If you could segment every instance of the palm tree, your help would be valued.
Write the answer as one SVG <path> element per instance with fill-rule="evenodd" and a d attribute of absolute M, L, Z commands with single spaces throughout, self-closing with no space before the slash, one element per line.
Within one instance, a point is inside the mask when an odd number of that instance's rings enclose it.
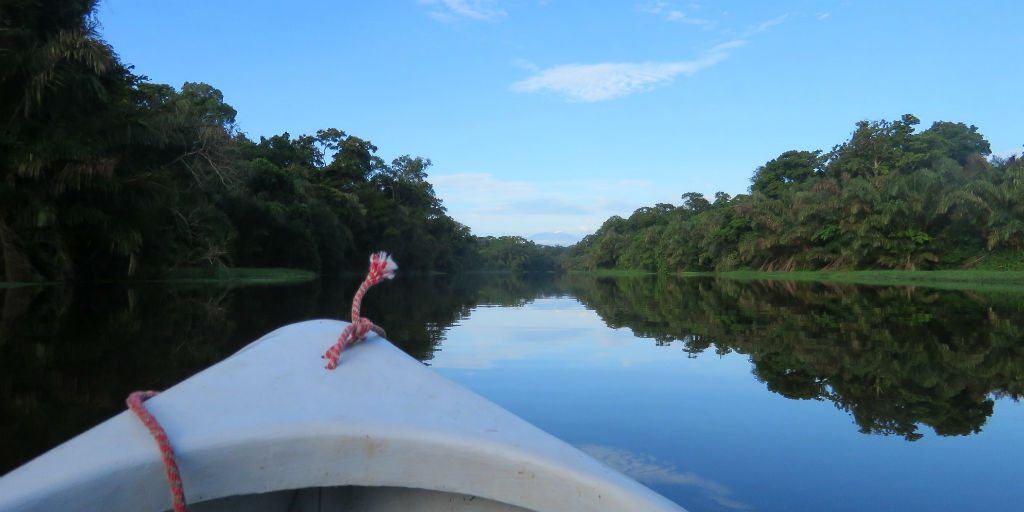
<path fill-rule="evenodd" d="M 0 10 L 0 91 L 4 100 L 0 106 L 7 129 L 54 112 L 53 103 L 65 103 L 69 99 L 79 100 L 89 96 L 105 96 L 103 79 L 123 71 L 111 47 L 98 37 L 96 20 L 92 17 L 97 0 L 55 1 L 10 0 Z"/>
<path fill-rule="evenodd" d="M 97 36 L 95 19 L 91 17 L 96 0 L 64 1 L 13 0 L 0 7 L 0 173 L 0 228 L 5 234 L 2 238 L 6 279 L 25 280 L 36 274 L 32 256 L 26 253 L 26 247 L 47 247 L 51 264 L 68 261 L 65 244 L 55 237 L 51 227 L 57 211 L 54 197 L 108 180 L 113 171 L 114 162 L 104 154 L 104 106 L 110 101 L 113 88 L 126 74 L 110 47 Z"/>
<path fill-rule="evenodd" d="M 983 199 L 988 206 L 988 216 L 986 240 L 989 250 L 1002 246 L 1019 250 L 1024 243 L 1024 203 L 1020 199 L 1024 190 L 1024 164 L 1018 162 L 1005 168 L 1002 178 L 998 182 L 978 181 L 972 184 L 972 191 Z"/>

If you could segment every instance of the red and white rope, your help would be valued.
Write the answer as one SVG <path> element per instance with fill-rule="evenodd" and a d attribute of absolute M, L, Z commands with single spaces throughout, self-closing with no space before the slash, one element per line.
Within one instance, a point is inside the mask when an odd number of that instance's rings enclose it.
<path fill-rule="evenodd" d="M 384 330 L 369 320 L 360 316 L 360 310 L 362 298 L 370 287 L 386 279 L 393 279 L 398 266 L 386 252 L 379 252 L 371 255 L 369 272 L 353 298 L 351 314 L 351 322 L 341 333 L 336 343 L 329 348 L 323 357 L 327 359 L 326 369 L 333 369 L 337 367 L 341 352 L 351 344 L 364 340 L 367 334 L 372 331 L 382 337 L 386 336 Z"/>
<path fill-rule="evenodd" d="M 353 299 L 351 314 L 352 321 L 342 332 L 337 342 L 329 348 L 323 357 L 328 361 L 326 368 L 333 369 L 337 367 L 341 352 L 349 345 L 365 339 L 367 334 L 372 331 L 384 338 L 386 332 L 371 321 L 360 316 L 361 301 L 368 289 L 381 281 L 394 278 L 398 266 L 386 252 L 379 252 L 371 255 L 368 275 L 357 291 Z M 128 406 L 140 419 L 147 428 L 159 447 L 171 493 L 174 512 L 187 512 L 185 495 L 181 478 L 174 451 L 166 432 L 144 405 L 144 401 L 160 393 L 156 391 L 137 391 L 130 394 L 126 401 Z"/>
<path fill-rule="evenodd" d="M 170 488 L 174 512 L 186 512 L 186 502 L 183 485 L 173 449 L 165 431 L 154 416 L 148 410 L 142 402 L 160 393 L 156 391 L 137 391 L 130 394 L 126 401 L 128 406 L 141 420 L 157 443 L 162 457 L 166 475 Z"/>

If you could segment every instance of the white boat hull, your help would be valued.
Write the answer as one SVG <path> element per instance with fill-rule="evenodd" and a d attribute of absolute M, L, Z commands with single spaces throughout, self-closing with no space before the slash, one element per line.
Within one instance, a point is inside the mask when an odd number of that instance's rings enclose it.
<path fill-rule="evenodd" d="M 279 328 L 230 357 L 145 402 L 165 428 L 176 450 L 190 510 L 335 510 L 640 511 L 678 511 L 682 508 L 488 401 L 438 375 L 376 335 L 344 352 L 337 370 L 324 370 L 321 355 L 347 324 L 338 321 L 316 320 Z M 158 450 L 143 424 L 127 410 L 0 479 L 0 511 L 100 510 L 109 511 L 161 511 L 169 509 L 169 495 Z"/>

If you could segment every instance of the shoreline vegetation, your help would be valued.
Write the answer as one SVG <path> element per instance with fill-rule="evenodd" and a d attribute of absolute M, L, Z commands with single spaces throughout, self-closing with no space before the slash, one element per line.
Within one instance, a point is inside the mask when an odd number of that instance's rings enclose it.
<path fill-rule="evenodd" d="M 0 289 L 41 286 L 50 286 L 72 284 L 107 284 L 112 283 L 133 285 L 138 284 L 229 284 L 285 284 L 309 282 L 319 278 L 319 274 L 308 270 L 291 268 L 274 268 L 238 267 L 204 268 L 193 267 L 176 269 L 158 278 L 137 279 L 99 280 L 84 283 L 74 282 L 48 281 L 0 281 Z"/>
<path fill-rule="evenodd" d="M 567 270 L 569 274 L 591 275 L 597 278 L 643 278 L 647 276 L 670 275 L 680 278 L 709 278 L 729 280 L 743 283 L 765 281 L 904 287 L 920 287 L 947 290 L 964 290 L 1024 293 L 1024 270 L 804 270 L 782 271 L 738 270 L 719 272 L 680 272 L 669 274 L 640 270 L 616 269 L 598 269 L 594 270 Z M 123 284 L 214 285 L 283 285 L 307 283 L 326 276 L 300 268 L 281 268 L 223 267 L 219 268 L 180 268 L 169 272 L 160 279 L 117 282 Z M 53 282 L 20 282 L 12 283 L 0 281 L 0 289 L 58 285 Z M 517 273 L 509 270 L 475 270 L 473 274 L 496 274 Z M 414 272 L 433 275 L 439 272 Z"/>
<path fill-rule="evenodd" d="M 728 279 L 744 282 L 759 281 L 816 282 L 875 286 L 922 287 L 951 290 L 998 291 L 1024 293 L 1024 271 L 974 270 L 946 270 L 924 271 L 888 270 L 866 270 L 862 271 L 800 271 L 782 272 L 736 271 L 713 273 L 679 273 L 683 277 L 712 277 Z"/>
<path fill-rule="evenodd" d="M 408 271 L 450 273 L 469 270 L 555 271 L 558 252 L 517 236 L 477 236 L 448 213 L 427 177 L 431 160 L 405 154 L 386 162 L 371 141 L 329 126 L 309 134 L 247 135 L 236 123 L 236 111 L 217 88 L 202 82 L 186 82 L 179 87 L 153 82 L 125 62 L 99 34 L 95 0 L 79 0 L 55 12 L 48 5 L 30 2 L 0 9 L 5 47 L 46 50 L 0 52 L 0 280 L 11 282 L 59 282 L 78 283 L 159 280 L 181 268 L 299 268 L 314 274 L 335 275 L 364 269 L 369 253 L 386 250 Z M 210 271 L 222 275 L 188 275 L 189 280 L 240 281 L 291 280 L 278 272 Z"/>
<path fill-rule="evenodd" d="M 592 275 L 598 277 L 638 277 L 645 276 L 660 275 L 660 273 L 650 271 L 630 269 L 596 269 L 592 270 L 571 270 L 567 272 L 573 274 Z"/>
<path fill-rule="evenodd" d="M 849 139 L 828 150 L 789 150 L 755 169 L 746 195 L 683 193 L 681 206 L 663 203 L 637 209 L 627 218 L 612 216 L 595 232 L 571 247 L 547 247 L 518 236 L 478 236 L 450 215 L 428 179 L 429 159 L 404 154 L 387 163 L 370 141 L 331 127 L 310 134 L 251 138 L 236 126 L 236 111 L 213 85 L 188 81 L 178 88 L 136 74 L 97 33 L 94 0 L 83 0 L 56 15 L 37 5 L 14 10 L 10 22 L 12 43 L 21 48 L 52 48 L 46 52 L 0 52 L 0 166 L 0 280 L 5 288 L 21 282 L 286 282 L 361 271 L 370 252 L 388 250 L 405 270 L 419 273 L 589 271 L 604 275 L 713 273 L 786 272 L 784 279 L 847 280 L 876 283 L 944 283 L 949 286 L 1018 286 L 1017 277 L 970 273 L 989 270 L 1024 271 L 1024 158 L 992 156 L 990 145 L 976 126 L 941 120 L 918 132 L 919 119 L 907 113 L 898 120 L 859 121 Z M 941 271 L 963 269 L 969 274 L 882 274 L 878 271 Z"/>
<path fill-rule="evenodd" d="M 620 278 L 659 276 L 665 275 L 683 278 L 712 278 L 732 280 L 742 282 L 765 281 L 834 283 L 873 286 L 918 287 L 951 290 L 963 290 L 1024 293 L 1024 270 L 946 270 L 924 271 L 889 270 L 821 271 L 762 271 L 744 270 L 721 272 L 681 272 L 673 274 L 665 274 L 636 270 L 601 269 L 592 271 L 571 270 L 569 274 L 599 277 Z M 282 268 L 221 268 L 217 269 L 185 268 L 171 272 L 159 279 L 116 281 L 121 284 L 148 284 L 191 285 L 262 285 L 307 283 L 325 276 L 304 269 Z M 10 282 L 0 281 L 0 289 L 36 286 L 52 286 L 61 283 L 49 282 Z M 474 274 L 508 274 L 512 271 L 475 271 Z"/>
<path fill-rule="evenodd" d="M 309 270 L 289 268 L 240 268 L 224 267 L 215 269 L 197 268 L 184 268 L 174 270 L 155 282 L 173 284 L 283 284 L 308 282 L 319 278 L 318 274 Z"/>
<path fill-rule="evenodd" d="M 564 263 L 574 270 L 633 270 L 673 274 L 682 272 L 785 271 L 861 271 L 1024 270 L 1024 158 L 992 156 L 990 145 L 976 126 L 958 122 L 937 121 L 923 131 L 917 131 L 919 119 L 909 113 L 894 121 L 859 121 L 850 138 L 827 151 L 789 150 L 754 170 L 748 193 L 735 196 L 719 191 L 712 200 L 697 192 L 682 193 L 682 205 L 662 203 L 636 209 L 627 219 L 615 215 L 569 250 Z"/>
<path fill-rule="evenodd" d="M 742 282 L 761 281 L 805 282 L 847 284 L 873 286 L 918 287 L 951 290 L 965 290 L 1024 293 L 1024 270 L 944 270 L 924 271 L 890 270 L 814 271 L 770 271 L 738 270 L 723 272 L 681 272 L 669 275 L 685 278 L 713 278 L 734 280 Z M 589 275 L 599 277 L 637 277 L 667 275 L 653 272 L 634 270 L 600 269 L 595 271 L 573 270 L 570 274 Z"/>

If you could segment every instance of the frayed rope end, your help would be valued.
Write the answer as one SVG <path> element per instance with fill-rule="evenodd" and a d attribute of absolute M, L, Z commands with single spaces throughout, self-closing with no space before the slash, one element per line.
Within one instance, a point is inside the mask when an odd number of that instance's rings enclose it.
<path fill-rule="evenodd" d="M 370 274 L 377 276 L 376 282 L 382 279 L 393 279 L 398 268 L 397 264 L 388 253 L 381 251 L 382 252 L 373 253 L 370 258 Z"/>

